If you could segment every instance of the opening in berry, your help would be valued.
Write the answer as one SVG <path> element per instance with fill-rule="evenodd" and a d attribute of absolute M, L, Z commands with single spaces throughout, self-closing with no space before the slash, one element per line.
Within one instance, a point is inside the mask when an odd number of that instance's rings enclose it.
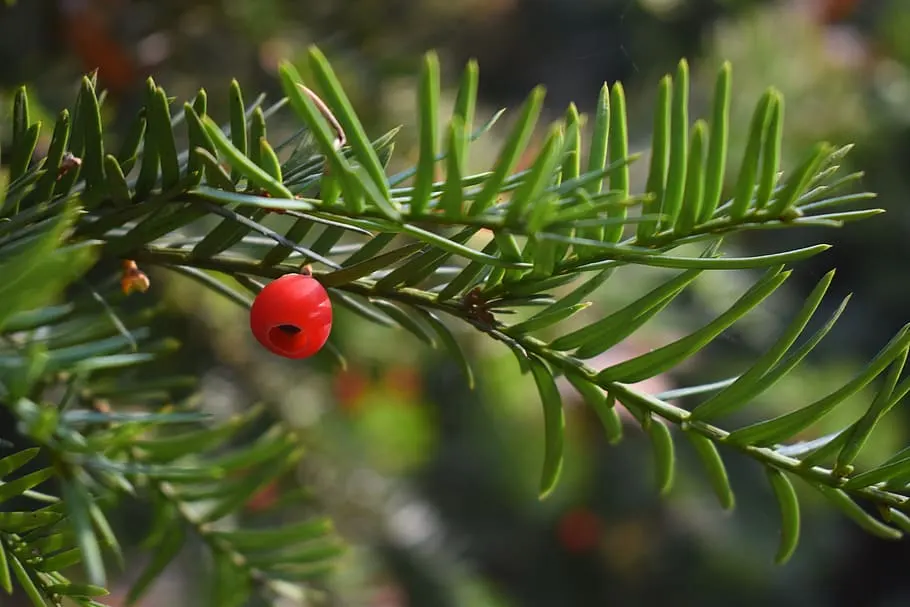
<path fill-rule="evenodd" d="M 293 353 L 305 347 L 308 341 L 306 334 L 301 327 L 290 324 L 282 324 L 274 327 L 269 331 L 269 339 L 273 346 L 287 353 Z"/>

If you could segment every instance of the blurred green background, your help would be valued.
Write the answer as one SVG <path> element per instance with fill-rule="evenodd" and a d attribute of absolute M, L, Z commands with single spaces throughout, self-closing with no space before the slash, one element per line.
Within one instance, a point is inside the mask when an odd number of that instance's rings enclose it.
<path fill-rule="evenodd" d="M 275 70 L 278 59 L 301 60 L 308 44 L 318 43 L 337 70 L 372 136 L 404 124 L 392 163 L 399 168 L 413 163 L 415 74 L 423 51 L 439 49 L 448 99 L 466 59 L 480 61 L 482 117 L 518 104 L 535 84 L 546 84 L 548 119 L 560 117 L 570 100 L 590 112 L 602 82 L 623 81 L 628 97 L 632 149 L 646 153 L 656 82 L 685 56 L 693 69 L 693 115 L 705 115 L 715 71 L 728 58 L 735 68 L 730 162 L 738 162 L 753 105 L 766 86 L 777 86 L 786 97 L 785 160 L 789 167 L 816 140 L 858 144 L 849 161 L 890 214 L 838 231 L 761 232 L 731 243 L 755 251 L 827 241 L 836 248 L 798 267 L 789 289 L 673 376 L 655 378 L 647 388 L 655 392 L 735 375 L 773 339 L 823 273 L 839 268 L 828 311 L 849 291 L 856 294 L 841 323 L 810 360 L 750 409 L 785 411 L 804 404 L 842 383 L 906 321 L 910 290 L 904 267 L 910 248 L 910 5 L 907 0 L 333 0 L 20 0 L 16 7 L 0 9 L 0 90 L 27 83 L 49 117 L 71 102 L 81 73 L 97 67 L 109 96 L 104 109 L 114 138 L 129 125 L 148 74 L 181 101 L 205 86 L 212 115 L 226 120 L 227 86 L 235 77 L 250 97 L 263 90 L 272 101 L 280 96 Z M 304 435 L 310 454 L 298 475 L 317 508 L 329 513 L 354 549 L 324 589 L 326 605 L 377 607 L 709 606 L 894 607 L 910 604 L 910 543 L 889 544 L 865 534 L 809 492 L 804 495 L 803 542 L 788 567 L 771 565 L 777 541 L 778 510 L 759 467 L 730 453 L 727 461 L 739 503 L 732 515 L 721 512 L 687 444 L 680 444 L 681 471 L 670 499 L 659 500 L 653 482 L 649 446 L 633 422 L 620 446 L 608 447 L 596 417 L 566 392 L 568 447 L 562 483 L 547 502 L 535 499 L 542 448 L 541 412 L 533 382 L 520 376 L 511 352 L 468 330 L 463 336 L 478 373 L 478 388 L 471 393 L 453 363 L 404 333 L 396 334 L 338 310 L 334 339 L 350 361 L 346 372 L 323 361 L 284 363 L 254 345 L 242 311 L 189 283 L 153 273 L 151 297 L 167 303 L 169 328 L 184 341 L 175 363 L 200 375 L 204 406 L 227 411 L 264 399 Z M 752 275 L 725 272 L 701 279 L 686 299 L 608 357 L 628 356 L 699 326 L 740 292 Z M 194 606 L 206 563 L 191 548 L 141 604 Z M 616 276 L 599 293 L 585 320 L 629 301 L 663 274 L 634 268 Z M 900 407 L 863 455 L 871 463 L 909 443 L 910 418 Z M 472 154 L 476 170 L 493 160 L 508 117 Z M 841 427 L 867 403 L 868 392 L 806 437 Z M 142 513 L 125 504 L 120 526 L 137 541 L 144 533 Z M 114 587 L 122 592 L 144 561 L 136 541 L 130 566 Z M 284 494 L 277 486 L 247 505 L 247 517 Z M 269 127 L 277 141 L 296 127 L 286 115 Z M 641 191 L 646 156 L 632 172 Z"/>

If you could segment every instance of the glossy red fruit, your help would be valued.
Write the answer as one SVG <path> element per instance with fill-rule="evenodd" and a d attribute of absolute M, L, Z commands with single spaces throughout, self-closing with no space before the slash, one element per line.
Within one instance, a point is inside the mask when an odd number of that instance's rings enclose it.
<path fill-rule="evenodd" d="M 257 340 L 269 351 L 280 356 L 293 359 L 307 358 L 315 354 L 325 345 L 332 328 L 332 312 L 330 300 L 324 287 L 313 277 L 301 274 L 287 274 L 266 285 L 254 300 L 250 313 L 250 327 Z"/>

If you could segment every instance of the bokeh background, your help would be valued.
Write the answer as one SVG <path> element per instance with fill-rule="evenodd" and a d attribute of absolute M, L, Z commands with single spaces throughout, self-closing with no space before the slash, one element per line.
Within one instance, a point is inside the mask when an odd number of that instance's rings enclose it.
<path fill-rule="evenodd" d="M 260 91 L 277 100 L 276 62 L 286 57 L 304 68 L 305 47 L 316 42 L 333 62 L 371 135 L 403 124 L 393 163 L 400 168 L 413 162 L 415 74 L 424 50 L 439 49 L 448 104 L 463 63 L 473 56 L 481 64 L 480 115 L 517 105 L 536 83 L 547 85 L 547 117 L 557 119 L 570 101 L 589 112 L 602 83 L 621 80 L 627 89 L 633 151 L 647 151 L 656 81 L 686 56 L 693 70 L 693 114 L 704 115 L 715 72 L 725 58 L 734 65 L 731 162 L 740 159 L 749 116 L 763 88 L 773 84 L 786 95 L 785 160 L 789 167 L 816 140 L 857 143 L 849 168 L 867 171 L 861 186 L 876 192 L 888 215 L 837 231 L 763 232 L 731 243 L 751 252 L 828 241 L 837 247 L 799 267 L 785 292 L 673 376 L 655 378 L 647 388 L 656 392 L 734 375 L 774 337 L 824 272 L 839 268 L 826 312 L 847 292 L 856 293 L 840 325 L 798 371 L 751 407 L 765 415 L 803 405 L 843 382 L 909 318 L 910 282 L 906 278 L 910 222 L 910 2 L 904 0 L 265 0 L 20 0 L 14 8 L 0 8 L 0 87 L 4 96 L 24 82 L 36 96 L 33 111 L 51 116 L 72 101 L 80 74 L 97 67 L 108 94 L 104 112 L 114 139 L 129 125 L 148 74 L 181 101 L 205 86 L 211 114 L 226 120 L 227 86 L 236 77 L 250 99 Z M 533 382 L 520 376 L 512 354 L 474 332 L 462 336 L 478 371 L 478 387 L 471 392 L 453 363 L 410 337 L 338 312 L 334 339 L 350 363 L 344 373 L 321 359 L 290 364 L 268 356 L 251 341 L 243 311 L 173 276 L 154 274 L 150 296 L 166 303 L 168 327 L 185 343 L 173 364 L 201 376 L 204 407 L 228 412 L 262 400 L 302 432 L 310 454 L 297 476 L 309 495 L 306 507 L 328 512 L 353 549 L 323 588 L 325 605 L 380 607 L 706 606 L 895 607 L 910 604 L 910 543 L 887 543 L 864 534 L 810 492 L 804 492 L 803 543 L 788 567 L 773 567 L 778 521 L 776 505 L 759 467 L 730 453 L 727 461 L 739 502 L 732 515 L 721 512 L 692 453 L 681 442 L 678 484 L 667 501 L 657 498 L 648 443 L 632 423 L 622 444 L 608 447 L 596 417 L 566 392 L 568 447 L 562 484 L 548 501 L 537 502 L 536 486 L 542 453 L 541 413 Z M 609 357 L 629 356 L 698 326 L 732 300 L 753 275 L 717 272 L 698 283 L 688 296 Z M 202 549 L 190 546 L 141 604 L 181 607 L 200 604 L 207 568 Z M 626 302 L 663 275 L 632 269 L 598 292 L 586 320 Z M 144 511 L 126 503 L 116 520 L 127 539 L 129 568 L 114 581 L 120 593 L 143 565 Z M 868 464 L 909 443 L 910 419 L 901 406 L 862 456 Z M 475 169 L 491 162 L 509 119 L 474 147 Z M 868 391 L 806 437 L 843 426 L 868 403 Z M 249 502 L 243 517 L 254 518 L 289 489 L 277 485 Z M 293 132 L 287 115 L 270 126 L 270 133 Z M 633 173 L 641 188 L 647 155 Z"/>

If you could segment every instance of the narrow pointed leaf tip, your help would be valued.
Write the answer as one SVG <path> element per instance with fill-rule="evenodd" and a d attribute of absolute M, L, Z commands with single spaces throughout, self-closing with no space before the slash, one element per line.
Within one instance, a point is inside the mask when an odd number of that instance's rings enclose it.
<path fill-rule="evenodd" d="M 527 360 L 542 400 L 544 417 L 545 447 L 544 460 L 541 478 L 539 498 L 543 500 L 551 494 L 556 485 L 562 469 L 565 418 L 561 398 L 551 371 L 544 362 L 531 356 Z"/>
<path fill-rule="evenodd" d="M 419 154 L 413 194 L 410 203 L 410 212 L 418 216 L 424 214 L 429 204 L 436 166 L 436 157 L 439 145 L 438 123 L 440 86 L 439 61 L 435 53 L 428 53 L 424 59 L 420 75 L 418 98 L 419 116 Z"/>
<path fill-rule="evenodd" d="M 800 529 L 800 511 L 798 499 L 792 484 L 785 473 L 775 468 L 767 467 L 766 471 L 767 477 L 779 506 L 781 517 L 781 534 L 779 548 L 775 558 L 776 563 L 781 565 L 789 561 L 795 551 L 799 541 Z"/>
<path fill-rule="evenodd" d="M 673 487 L 675 480 L 676 459 L 674 442 L 668 426 L 663 420 L 656 418 L 651 418 L 646 429 L 651 442 L 654 461 L 656 482 L 660 495 L 665 496 L 669 494 Z"/>
<path fill-rule="evenodd" d="M 370 178 L 383 197 L 389 197 L 389 185 L 382 165 L 375 149 L 372 145 L 350 101 L 329 62 L 317 46 L 310 46 L 309 51 L 309 64 L 325 96 L 327 105 L 331 108 L 359 161 L 365 168 Z"/>
<path fill-rule="evenodd" d="M 735 504 L 735 499 L 724 463 L 715 445 L 710 439 L 690 431 L 685 434 L 695 449 L 706 471 L 712 486 L 723 510 L 732 510 Z"/>

